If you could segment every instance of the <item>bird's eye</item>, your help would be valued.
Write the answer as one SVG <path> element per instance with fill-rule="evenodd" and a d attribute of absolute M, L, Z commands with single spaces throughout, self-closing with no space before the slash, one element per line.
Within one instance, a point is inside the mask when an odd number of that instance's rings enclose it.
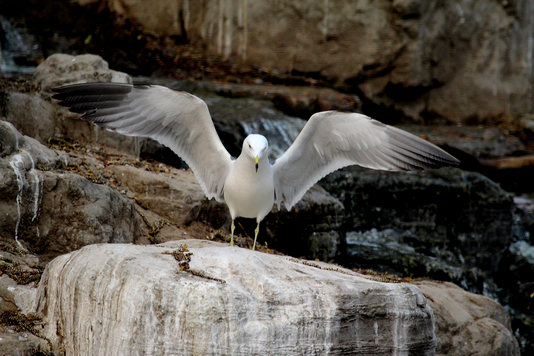
<path fill-rule="evenodd" d="M 250 144 L 249 143 L 249 148 L 252 148 Z"/>

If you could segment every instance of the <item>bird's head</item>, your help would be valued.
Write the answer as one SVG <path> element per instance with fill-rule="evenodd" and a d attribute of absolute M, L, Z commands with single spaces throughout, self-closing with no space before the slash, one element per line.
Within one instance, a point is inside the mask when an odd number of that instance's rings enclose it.
<path fill-rule="evenodd" d="M 259 161 L 263 156 L 267 156 L 268 152 L 268 144 L 267 140 L 264 136 L 256 134 L 251 134 L 244 140 L 242 152 L 248 155 L 254 160 L 256 171 L 257 173 L 259 165 Z"/>

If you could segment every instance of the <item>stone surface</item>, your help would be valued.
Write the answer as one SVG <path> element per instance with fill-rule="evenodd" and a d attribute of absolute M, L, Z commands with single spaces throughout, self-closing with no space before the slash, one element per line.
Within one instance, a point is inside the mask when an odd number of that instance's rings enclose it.
<path fill-rule="evenodd" d="M 20 243 L 25 248 L 52 257 L 77 249 L 87 244 L 99 242 L 133 242 L 140 234 L 140 218 L 136 213 L 134 203 L 109 187 L 92 183 L 84 178 L 72 173 L 52 171 L 67 165 L 66 153 L 57 154 L 33 139 L 19 134 L 12 125 L 4 121 L 0 121 L 0 131 L 6 135 L 0 138 L 1 157 L 0 164 L 0 235 L 4 237 L 9 236 Z"/>
<path fill-rule="evenodd" d="M 519 346 L 511 330 L 509 315 L 503 307 L 494 301 L 486 297 L 469 293 L 450 283 L 438 283 L 427 281 L 420 281 L 415 283 L 420 288 L 427 299 L 428 304 L 432 307 L 435 317 L 437 341 L 436 355 L 471 355 L 506 356 L 520 355 Z"/>
<path fill-rule="evenodd" d="M 309 259 L 319 259 L 323 261 L 330 261 L 337 258 L 341 252 L 341 237 L 338 231 L 342 225 L 345 214 L 343 204 L 318 185 L 314 185 L 293 208 L 288 212 L 282 203 L 280 212 L 275 205 L 271 212 L 265 219 L 266 236 L 258 237 L 259 241 L 267 241 L 268 246 L 293 256 L 303 256 Z"/>
<path fill-rule="evenodd" d="M 0 331 L 0 354 L 14 356 L 23 356 L 46 355 L 45 350 L 49 348 L 44 344 L 43 340 L 28 332 L 16 332 L 10 328 L 5 328 L 5 331 Z"/>
<path fill-rule="evenodd" d="M 24 314 L 31 313 L 34 309 L 34 303 L 37 290 L 34 284 L 26 285 L 20 285 L 5 274 L 0 277 L 0 313 L 7 311 L 19 311 Z"/>
<path fill-rule="evenodd" d="M 287 257 L 270 255 L 199 240 L 190 240 L 155 246 L 139 246 L 118 244 L 89 246 L 75 252 L 58 257 L 48 265 L 39 288 L 38 311 L 47 323 L 45 334 L 52 342 L 55 351 L 62 350 L 68 354 L 74 353 L 99 355 L 122 354 L 240 354 L 356 354 L 367 355 L 401 353 L 433 355 L 435 346 L 433 316 L 421 292 L 414 285 L 378 283 L 348 270 L 341 272 L 317 268 Z M 225 282 L 204 278 L 179 270 L 178 262 L 169 253 L 185 242 L 191 253 L 190 269 Z M 321 264 L 327 269 L 333 265 Z"/>
<path fill-rule="evenodd" d="M 405 124 L 396 126 L 398 127 L 419 136 L 421 136 L 439 146 L 447 146 L 468 154 L 478 159 L 491 159 L 512 156 L 517 153 L 525 151 L 525 146 L 519 138 L 510 135 L 506 136 L 495 126 L 470 126 L 466 125 L 446 126 L 441 126 L 409 125 Z"/>
<path fill-rule="evenodd" d="M 26 47 L 27 52 L 16 55 L 18 62 L 58 52 L 78 53 L 90 51 L 104 55 L 115 67 L 146 74 L 157 72 L 182 77 L 186 71 L 191 76 L 226 78 L 224 73 L 213 73 L 212 64 L 226 58 L 226 69 L 233 74 L 239 71 L 239 62 L 254 69 L 252 76 L 260 82 L 265 77 L 283 78 L 304 77 L 310 83 L 325 83 L 360 95 L 367 110 L 374 111 L 385 119 L 396 120 L 400 115 L 419 121 L 432 120 L 479 123 L 509 114 L 523 114 L 531 112 L 532 71 L 531 50 L 534 6 L 531 1 L 471 0 L 432 2 L 417 0 L 386 0 L 353 2 L 305 0 L 297 3 L 285 0 L 255 1 L 227 0 L 214 5 L 210 2 L 163 0 L 154 5 L 134 0 L 114 0 L 101 4 L 95 1 L 80 0 L 67 5 L 54 2 L 36 5 L 27 0 L 16 4 L 3 0 L 0 5 L 11 10 L 4 13 L 14 24 L 2 26 L 7 32 L 3 46 Z M 29 35 L 20 38 L 33 40 L 25 46 L 19 45 L 12 34 L 18 29 Z M 64 15 L 61 22 L 56 20 L 59 8 Z M 197 64 L 199 57 L 209 59 L 202 62 Z"/>
<path fill-rule="evenodd" d="M 156 173 L 129 166 L 118 166 L 110 166 L 110 168 L 118 179 L 133 192 L 139 204 L 140 204 L 148 210 L 153 211 L 174 224 L 181 225 L 186 225 L 197 219 L 203 204 L 207 204 L 207 200 L 192 171 L 188 171 L 172 169 L 170 173 L 160 172 Z"/>

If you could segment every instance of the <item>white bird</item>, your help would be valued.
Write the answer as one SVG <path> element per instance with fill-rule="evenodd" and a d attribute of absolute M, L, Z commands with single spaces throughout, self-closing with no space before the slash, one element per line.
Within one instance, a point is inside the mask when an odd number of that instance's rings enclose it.
<path fill-rule="evenodd" d="M 309 188 L 324 176 L 347 165 L 356 165 L 379 170 L 399 171 L 416 170 L 459 164 L 458 160 L 441 149 L 425 140 L 397 128 L 383 124 L 362 114 L 331 111 L 317 113 L 312 116 L 289 149 L 272 165 L 268 159 L 268 142 L 264 136 L 253 134 L 245 138 L 240 156 L 234 160 L 222 144 L 215 129 L 206 103 L 196 96 L 157 85 L 136 85 L 113 83 L 90 83 L 71 85 L 55 88 L 53 98 L 72 112 L 84 114 L 81 118 L 124 135 L 149 137 L 167 146 L 185 161 L 193 171 L 206 196 L 228 204 L 232 220 L 230 245 L 233 246 L 234 220 L 238 217 L 255 218 L 257 222 L 253 250 L 256 243 L 260 223 L 276 203 L 279 209 L 282 200 L 287 210 L 297 203 Z"/>

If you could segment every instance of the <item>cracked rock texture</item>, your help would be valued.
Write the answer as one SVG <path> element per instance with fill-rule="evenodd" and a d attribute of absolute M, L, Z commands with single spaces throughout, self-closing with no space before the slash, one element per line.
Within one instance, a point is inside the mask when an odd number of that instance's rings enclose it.
<path fill-rule="evenodd" d="M 211 355 L 222 354 L 245 355 L 356 354 L 360 355 L 395 354 L 433 355 L 436 345 L 433 314 L 420 290 L 411 284 L 389 284 L 369 280 L 349 270 L 335 271 L 309 266 L 288 257 L 270 255 L 199 240 L 171 241 L 158 246 L 141 246 L 118 244 L 91 245 L 55 259 L 48 265 L 38 290 L 38 310 L 46 323 L 44 334 L 51 340 L 55 351 L 63 350 L 67 354 L 102 355 L 178 354 Z M 226 283 L 180 271 L 178 261 L 168 254 L 183 244 L 187 245 L 191 253 L 190 269 Z M 320 264 L 328 269 L 335 266 Z"/>

